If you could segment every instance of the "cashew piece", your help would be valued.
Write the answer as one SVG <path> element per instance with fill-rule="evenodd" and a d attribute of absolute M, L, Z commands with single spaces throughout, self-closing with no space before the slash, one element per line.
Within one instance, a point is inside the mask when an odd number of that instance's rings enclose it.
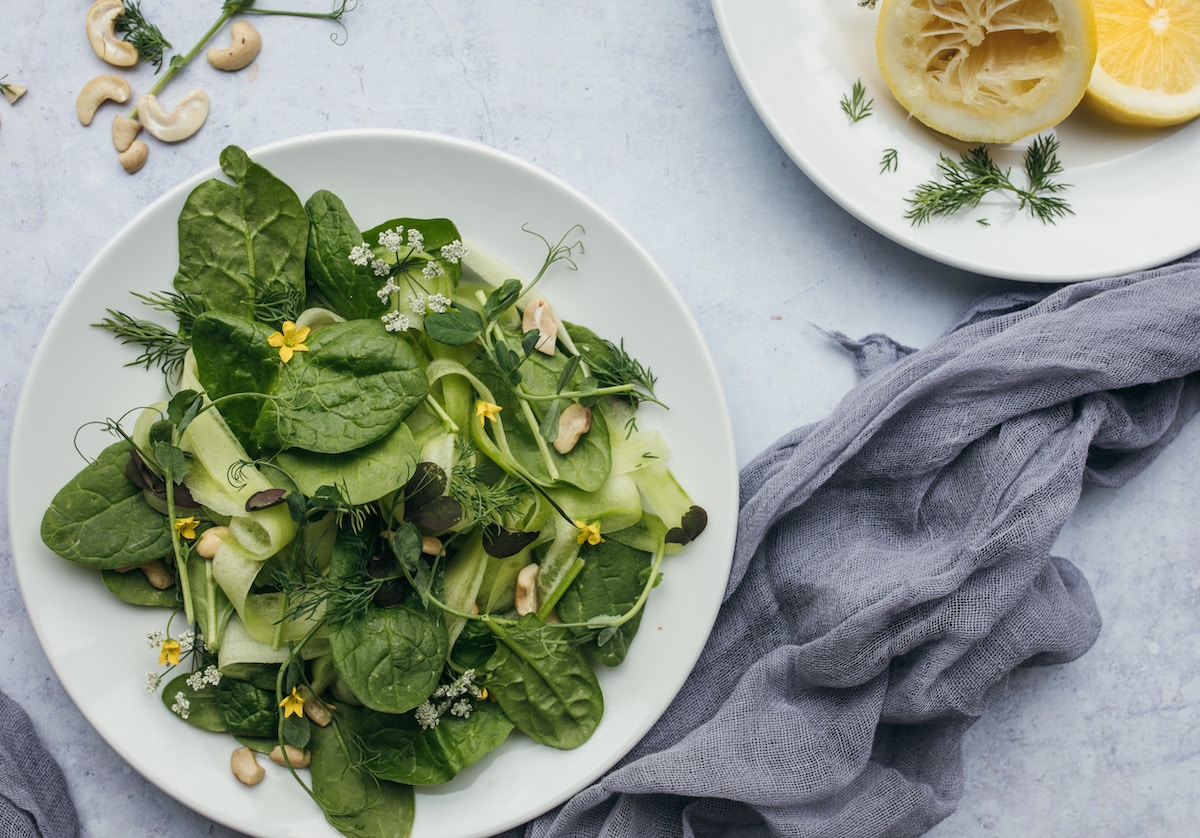
<path fill-rule="evenodd" d="M 214 558 L 219 548 L 228 536 L 230 531 L 228 526 L 214 526 L 205 530 L 198 539 L 194 548 L 195 552 L 203 558 L 210 559 Z"/>
<path fill-rule="evenodd" d="M 138 50 L 131 44 L 115 36 L 115 19 L 125 13 L 123 0 L 96 0 L 88 10 L 86 18 L 86 27 L 88 39 L 97 56 L 108 63 L 120 67 L 131 67 L 138 61 Z"/>
<path fill-rule="evenodd" d="M 333 719 L 328 705 L 317 698 L 306 685 L 302 685 L 297 689 L 304 701 L 303 708 L 304 715 L 313 723 L 321 727 L 327 727 Z"/>
<path fill-rule="evenodd" d="M 125 171 L 129 174 L 134 174 L 144 166 L 148 156 L 148 146 L 140 140 L 132 141 L 127 149 L 118 154 L 118 160 Z"/>
<path fill-rule="evenodd" d="M 149 94 L 142 96 L 137 105 L 138 117 L 147 131 L 153 136 L 164 142 L 176 142 L 188 138 L 202 126 L 207 117 L 209 108 L 209 100 L 203 89 L 195 88 L 187 93 L 171 113 L 165 113 L 155 95 Z"/>
<path fill-rule="evenodd" d="M 261 36 L 251 24 L 238 20 L 231 25 L 231 44 L 225 48 L 214 48 L 207 51 L 207 59 L 214 68 L 225 71 L 234 71 L 242 69 L 254 61 L 261 49 Z"/>
<path fill-rule="evenodd" d="M 518 573 L 515 590 L 514 603 L 518 615 L 523 616 L 536 611 L 538 606 L 535 583 L 539 568 L 539 564 L 531 563 L 523 567 Z"/>
<path fill-rule="evenodd" d="M 539 332 L 539 339 L 534 347 L 544 354 L 553 355 L 555 351 L 557 330 L 557 323 L 554 316 L 553 310 L 547 301 L 539 299 L 534 301 L 527 306 L 523 314 L 522 323 L 522 331 L 526 332 L 536 328 Z"/>
<path fill-rule="evenodd" d="M 231 768 L 234 775 L 239 781 L 248 786 L 253 786 L 260 782 L 265 776 L 265 770 L 258 762 L 255 752 L 247 747 L 239 747 L 232 752 L 231 759 Z"/>
<path fill-rule="evenodd" d="M 23 96 L 28 92 L 28 88 L 23 85 L 12 83 L 6 83 L 0 82 L 0 89 L 10 105 L 14 104 Z"/>
<path fill-rule="evenodd" d="M 574 402 L 562 411 L 559 418 L 558 433 L 552 447 L 559 453 L 565 455 L 573 449 L 582 435 L 590 429 L 591 421 L 591 410 L 578 402 Z"/>
<path fill-rule="evenodd" d="M 102 74 L 88 81 L 79 92 L 76 103 L 78 118 L 84 126 L 90 125 L 99 106 L 109 100 L 119 103 L 127 102 L 131 94 L 131 89 L 127 80 L 113 74 Z"/>
<path fill-rule="evenodd" d="M 114 147 L 119 153 L 127 150 L 132 144 L 142 129 L 141 123 L 127 116 L 119 115 L 114 118 L 112 126 L 112 134 Z"/>
<path fill-rule="evenodd" d="M 142 571 L 150 585 L 159 590 L 166 590 L 174 584 L 175 578 L 173 574 L 162 559 L 157 559 L 147 563 L 116 568 L 118 572 L 124 573 L 137 569 Z"/>
<path fill-rule="evenodd" d="M 269 754 L 271 761 L 277 764 L 286 766 L 289 765 L 294 768 L 303 768 L 308 766 L 311 758 L 310 754 L 292 745 L 288 744 L 283 747 L 286 749 L 286 760 L 283 751 L 277 744 Z"/>

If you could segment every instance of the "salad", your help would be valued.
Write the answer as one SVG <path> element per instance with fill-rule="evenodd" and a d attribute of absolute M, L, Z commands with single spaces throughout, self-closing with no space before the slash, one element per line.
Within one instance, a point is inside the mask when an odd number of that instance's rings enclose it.
<path fill-rule="evenodd" d="M 708 519 L 670 472 L 666 441 L 637 423 L 641 405 L 655 403 L 654 376 L 622 347 L 558 316 L 536 288 L 547 272 L 572 268 L 583 251 L 578 227 L 545 242 L 546 260 L 527 280 L 468 244 L 451 220 L 395 217 L 362 231 L 336 194 L 320 190 L 306 200 L 232 145 L 220 155 L 230 183 L 213 178 L 192 190 L 179 216 L 180 260 L 171 290 L 138 300 L 178 321 L 170 327 L 113 310 L 100 324 L 142 351 L 132 363 L 163 371 L 168 397 L 105 423 L 114 441 L 58 492 L 42 519 L 41 538 L 59 556 L 98 571 L 110 591 L 125 602 L 162 609 L 164 627 L 147 637 L 160 659 L 147 685 L 182 722 L 231 737 L 231 768 L 248 785 L 262 777 L 258 755 L 267 754 L 295 776 L 337 830 L 346 835 L 403 835 L 412 827 L 416 787 L 446 782 L 513 735 L 565 750 L 589 740 L 605 707 L 595 669 L 620 665 L 636 635 L 644 604 L 661 578 L 664 559 L 700 535 Z"/>

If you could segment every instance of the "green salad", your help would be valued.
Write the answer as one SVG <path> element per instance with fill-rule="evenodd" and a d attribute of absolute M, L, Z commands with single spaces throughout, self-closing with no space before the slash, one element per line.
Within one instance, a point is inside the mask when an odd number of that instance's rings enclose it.
<path fill-rule="evenodd" d="M 340 833 L 357 836 L 405 836 L 413 823 L 416 787 L 444 783 L 512 736 L 523 736 L 555 749 L 576 748 L 594 733 L 605 709 L 597 669 L 622 664 L 667 557 L 701 534 L 708 519 L 672 474 L 661 434 L 638 426 L 639 408 L 656 400 L 652 372 L 613 342 L 559 316 L 535 288 L 548 272 L 574 269 L 583 250 L 578 226 L 544 242 L 547 256 L 531 279 L 523 279 L 466 241 L 451 219 L 394 217 L 363 231 L 336 194 L 320 190 L 305 200 L 239 148 L 230 145 L 219 157 L 226 179 L 207 180 L 191 191 L 179 215 L 179 267 L 169 290 L 135 297 L 156 314 L 142 318 L 111 309 L 98 325 L 141 352 L 130 363 L 163 372 L 165 399 L 102 423 L 114 440 L 57 493 L 42 519 L 41 538 L 55 554 L 97 571 L 110 592 L 127 603 L 162 609 L 162 627 L 146 638 L 159 659 L 146 688 L 185 723 L 231 738 L 231 770 L 249 786 L 271 770 L 291 772 Z"/>

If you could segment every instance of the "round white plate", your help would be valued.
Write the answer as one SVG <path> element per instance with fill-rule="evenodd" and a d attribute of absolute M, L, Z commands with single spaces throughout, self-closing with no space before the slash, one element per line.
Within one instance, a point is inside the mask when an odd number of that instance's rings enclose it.
<path fill-rule="evenodd" d="M 302 137 L 249 152 L 304 199 L 320 188 L 338 193 L 362 229 L 398 216 L 452 218 L 467 238 L 522 273 L 535 273 L 545 255 L 544 245 L 521 225 L 554 240 L 575 223 L 586 230 L 577 272 L 553 268 L 538 288 L 564 315 L 624 345 L 659 377 L 658 393 L 671 410 L 646 406 L 643 427 L 659 427 L 672 448 L 672 469 L 711 518 L 704 536 L 664 564 L 664 580 L 651 597 L 636 642 L 623 666 L 600 672 L 607 708 L 593 739 L 574 751 L 555 751 L 517 735 L 446 786 L 418 790 L 414 836 L 429 838 L 486 836 L 532 819 L 586 786 L 622 757 L 659 718 L 688 675 L 711 630 L 727 581 L 736 528 L 738 474 L 730 424 L 719 381 L 703 340 L 680 297 L 645 252 L 617 224 L 583 196 L 546 173 L 500 152 L 442 136 L 396 131 L 349 131 Z M 198 731 L 172 716 L 146 688 L 146 673 L 156 669 L 157 653 L 146 645 L 146 632 L 164 627 L 165 611 L 127 606 L 108 594 L 97 575 L 54 556 L 40 542 L 39 522 L 53 495 L 85 464 L 74 447 L 78 430 L 87 423 L 124 414 L 163 396 L 161 375 L 125 365 L 137 353 L 94 325 L 110 307 L 145 317 L 153 314 L 128 293 L 167 291 L 178 264 L 176 219 L 188 192 L 204 178 L 222 177 L 216 167 L 177 187 L 142 212 L 86 268 L 56 313 L 35 356 L 18 408 L 13 436 L 9 492 L 14 561 L 25 602 L 41 644 L 68 693 L 98 732 L 144 776 L 184 804 L 232 828 L 257 836 L 333 836 L 319 809 L 285 771 L 269 771 L 267 780 L 252 789 L 240 785 L 229 772 L 230 737 Z M 82 452 L 92 457 L 112 438 L 87 427 L 77 437 Z"/>
<path fill-rule="evenodd" d="M 1019 211 L 1008 197 L 987 198 L 978 209 L 915 226 L 905 217 L 912 188 L 935 177 L 939 154 L 956 159 L 972 146 L 940 136 L 913 119 L 894 101 L 879 71 L 874 50 L 877 11 L 858 6 L 855 0 L 711 0 L 730 61 L 760 117 L 790 158 L 831 198 L 874 230 L 921 254 L 959 268 L 1003 278 L 1043 282 L 1067 282 L 1112 275 L 1161 264 L 1200 249 L 1200 226 L 1195 221 L 1200 197 L 1200 120 L 1177 128 L 1142 132 L 1118 127 L 1079 109 L 1056 129 L 1064 171 L 1058 178 L 1071 187 L 1063 193 L 1075 213 L 1048 226 Z M 852 123 L 839 104 L 859 79 L 874 102 L 872 115 Z M 993 158 L 1022 183 L 1025 142 L 991 148 Z M 895 149 L 898 163 L 895 171 L 880 171 L 886 149 Z"/>

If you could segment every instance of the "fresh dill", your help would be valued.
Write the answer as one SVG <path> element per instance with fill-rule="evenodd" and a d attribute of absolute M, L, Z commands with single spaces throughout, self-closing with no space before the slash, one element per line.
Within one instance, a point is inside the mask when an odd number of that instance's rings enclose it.
<path fill-rule="evenodd" d="M 880 173 L 882 174 L 889 171 L 893 172 L 897 171 L 898 165 L 898 151 L 894 148 L 887 148 L 884 151 L 880 164 Z"/>
<path fill-rule="evenodd" d="M 625 349 L 623 340 L 617 345 L 603 338 L 598 338 L 603 348 L 602 352 L 591 352 L 585 357 L 592 376 L 596 381 L 599 388 L 633 385 L 634 389 L 620 394 L 635 406 L 644 400 L 662 405 L 653 392 L 657 380 L 650 369 L 628 353 Z"/>
<path fill-rule="evenodd" d="M 865 86 L 859 78 L 854 83 L 849 94 L 843 95 L 840 104 L 842 110 L 850 118 L 851 122 L 857 122 L 871 115 L 873 111 L 874 102 L 873 98 L 868 99 Z"/>
<path fill-rule="evenodd" d="M 1017 200 L 1018 208 L 1045 223 L 1053 223 L 1058 219 L 1074 212 L 1067 201 L 1058 194 L 1070 186 L 1051 179 L 1063 170 L 1057 155 L 1059 144 L 1054 135 L 1041 135 L 1032 142 L 1023 160 L 1028 185 L 1020 186 L 1012 180 L 1011 171 L 996 164 L 985 146 L 981 145 L 964 152 L 957 161 L 944 154 L 940 155 L 938 166 L 940 179 L 919 184 L 907 200 L 911 207 L 904 215 L 917 226 L 937 216 L 949 215 L 976 207 L 985 196 L 997 190 L 1013 193 Z"/>
<path fill-rule="evenodd" d="M 452 470 L 448 484 L 448 492 L 459 503 L 470 518 L 476 521 L 506 524 L 508 520 L 522 510 L 529 495 L 528 486 L 507 475 L 502 475 L 498 480 L 488 467 L 472 464 L 479 459 L 474 456 L 476 448 L 468 441 L 459 436 L 456 441 L 458 459 Z"/>
<path fill-rule="evenodd" d="M 191 328 L 196 317 L 206 310 L 201 298 L 172 292 L 144 294 L 134 292 L 135 296 L 152 309 L 173 314 L 178 318 L 179 326 L 173 330 L 153 321 L 139 318 L 111 309 L 106 310 L 109 316 L 94 325 L 112 332 L 123 345 L 138 344 L 144 351 L 126 366 L 158 367 L 168 379 L 177 377 L 189 348 Z"/>
<path fill-rule="evenodd" d="M 140 3 L 135 0 L 124 0 L 124 12 L 114 20 L 114 31 L 121 36 L 136 49 L 141 59 L 154 66 L 156 72 L 161 70 L 164 51 L 171 48 L 172 44 L 164 37 L 159 27 L 146 19 L 141 10 Z"/>

